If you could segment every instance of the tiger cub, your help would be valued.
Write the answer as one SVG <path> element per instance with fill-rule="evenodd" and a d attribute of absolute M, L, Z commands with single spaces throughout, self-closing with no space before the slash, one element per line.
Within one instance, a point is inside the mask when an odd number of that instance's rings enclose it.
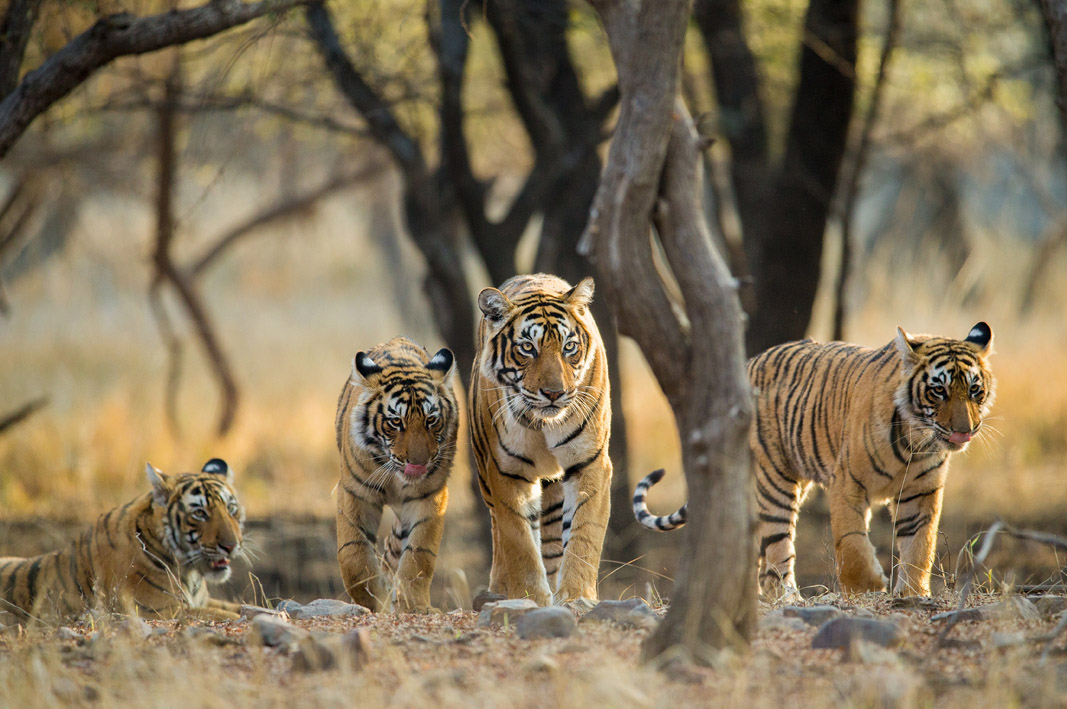
<path fill-rule="evenodd" d="M 608 453 L 611 414 L 609 386 L 604 345 L 589 310 L 594 288 L 593 280 L 587 277 L 573 287 L 558 277 L 540 274 L 512 277 L 498 289 L 486 288 L 477 297 L 482 316 L 470 390 L 470 411 L 472 438 L 482 496 L 491 513 L 493 549 L 490 590 L 514 598 L 528 597 L 541 605 L 578 598 L 597 599 L 597 574 L 609 513 L 609 492 L 612 468 Z"/>
<path fill-rule="evenodd" d="M 898 555 L 894 593 L 930 595 L 930 576 L 950 454 L 964 450 L 980 431 L 994 399 L 995 383 L 987 359 L 992 351 L 993 333 L 987 324 L 979 321 L 963 340 L 909 334 L 899 328 L 896 340 L 876 350 L 839 342 L 822 344 L 806 340 L 776 346 L 750 360 L 747 373 L 756 393 L 756 415 L 749 439 L 755 462 L 761 590 L 768 594 L 797 593 L 794 573 L 796 520 L 801 505 L 813 482 L 828 488 L 837 575 L 842 589 L 851 592 L 886 590 L 888 583 L 868 536 L 872 504 L 887 504 L 893 514 Z M 645 526 L 667 530 L 685 523 L 685 507 L 667 518 L 650 515 L 644 502 L 646 490 L 663 475 L 659 470 L 640 483 L 634 497 L 634 513 Z"/>
<path fill-rule="evenodd" d="M 421 346 L 399 336 L 366 352 L 357 352 L 339 399 L 336 420 L 337 443 L 341 459 L 337 514 L 338 560 L 346 591 L 355 602 L 373 610 L 384 610 L 390 601 L 376 554 L 377 533 L 384 505 L 388 504 L 398 516 L 386 545 L 385 562 L 396 577 L 396 609 L 403 610 L 430 610 L 430 585 L 441 540 L 448 494 L 446 485 L 456 448 L 458 411 L 453 390 L 453 353 L 443 348 L 431 358 Z"/>
<path fill-rule="evenodd" d="M 210 598 L 206 583 L 222 583 L 231 576 L 231 561 L 242 552 L 244 511 L 233 488 L 233 473 L 223 459 L 209 459 L 200 473 L 166 475 L 147 464 L 146 469 L 151 491 L 101 516 L 96 524 L 65 548 L 34 558 L 0 558 L 0 606 L 20 617 L 38 619 L 76 614 L 97 606 L 123 612 L 137 612 L 148 617 L 167 618 L 184 615 L 208 619 L 238 619 L 239 605 Z"/>

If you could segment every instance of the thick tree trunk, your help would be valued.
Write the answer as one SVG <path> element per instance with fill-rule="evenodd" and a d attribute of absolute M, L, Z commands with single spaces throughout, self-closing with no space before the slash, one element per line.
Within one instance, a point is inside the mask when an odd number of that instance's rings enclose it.
<path fill-rule="evenodd" d="M 820 274 L 824 234 L 847 137 L 854 96 L 858 11 L 858 0 L 811 0 L 806 16 L 800 64 L 800 73 L 783 163 L 762 213 L 753 228 L 745 233 L 746 251 L 754 279 L 756 309 L 751 318 L 747 341 L 750 355 L 781 342 L 803 338 L 808 327 Z"/>
<path fill-rule="evenodd" d="M 615 308 L 620 330 L 638 341 L 671 405 L 679 430 L 690 498 L 690 518 L 683 539 L 685 565 L 678 570 L 669 615 L 644 645 L 647 659 L 679 651 L 701 663 L 711 663 L 715 649 L 748 644 L 755 627 L 755 547 L 752 531 L 752 502 L 747 435 L 753 404 L 745 375 L 741 331 L 742 316 L 735 284 L 722 258 L 712 247 L 700 202 L 699 140 L 682 102 L 675 103 L 679 58 L 690 7 L 685 0 L 641 4 L 604 0 L 594 3 L 604 22 L 619 76 L 622 110 L 583 245 L 606 278 L 607 293 Z M 664 283 L 652 266 L 651 232 L 653 217 L 669 268 L 685 302 L 672 304 Z"/>

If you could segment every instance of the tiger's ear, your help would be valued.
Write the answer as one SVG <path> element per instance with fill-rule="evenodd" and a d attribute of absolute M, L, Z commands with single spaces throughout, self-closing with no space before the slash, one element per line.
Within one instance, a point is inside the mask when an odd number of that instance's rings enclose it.
<path fill-rule="evenodd" d="M 439 374 L 441 380 L 446 379 L 452 370 L 455 359 L 451 350 L 447 348 L 441 348 L 429 361 L 426 366 L 427 369 Z"/>
<path fill-rule="evenodd" d="M 381 372 L 382 368 L 375 363 L 365 352 L 359 351 L 353 359 L 351 379 L 354 383 L 361 384 L 367 384 L 367 380 L 372 376 Z"/>
<path fill-rule="evenodd" d="M 980 352 L 983 356 L 992 353 L 993 334 L 988 324 L 983 321 L 975 324 L 969 332 L 965 340 L 980 347 Z"/>
<path fill-rule="evenodd" d="M 152 486 L 152 499 L 154 503 L 161 506 L 166 504 L 170 495 L 170 482 L 168 477 L 149 463 L 146 463 L 146 475 L 149 482 Z"/>
<path fill-rule="evenodd" d="M 505 319 L 513 306 L 511 302 L 502 292 L 495 288 L 487 287 L 480 292 L 477 299 L 479 307 L 485 318 L 493 324 L 498 324 Z"/>
<path fill-rule="evenodd" d="M 564 300 L 569 304 L 578 307 L 586 307 L 591 303 L 595 287 L 594 280 L 592 277 L 585 277 L 579 283 L 564 294 Z"/>
<path fill-rule="evenodd" d="M 902 358 L 906 364 L 913 364 L 917 362 L 919 357 L 915 350 L 920 343 L 908 333 L 898 326 L 897 331 L 897 336 L 895 341 Z"/>
<path fill-rule="evenodd" d="M 233 472 L 229 465 L 222 458 L 213 458 L 205 463 L 201 472 L 214 474 L 223 476 L 227 483 L 233 483 Z"/>

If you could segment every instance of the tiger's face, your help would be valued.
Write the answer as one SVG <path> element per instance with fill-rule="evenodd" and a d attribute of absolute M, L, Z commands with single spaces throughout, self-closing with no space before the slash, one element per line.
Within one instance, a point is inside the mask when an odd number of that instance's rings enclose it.
<path fill-rule="evenodd" d="M 898 407 L 911 421 L 930 432 L 933 442 L 945 450 L 955 452 L 965 449 L 972 438 L 980 432 L 983 420 L 987 416 L 995 395 L 995 383 L 986 358 L 991 354 L 993 336 L 988 324 L 981 322 L 974 326 L 964 340 L 913 336 L 898 328 L 897 345 L 904 361 L 905 378 L 897 395 Z"/>
<path fill-rule="evenodd" d="M 496 288 L 486 288 L 479 295 L 478 301 L 490 333 L 482 363 L 485 378 L 500 383 L 513 414 L 520 420 L 530 420 L 544 424 L 562 420 L 574 404 L 582 399 L 581 381 L 592 363 L 594 346 L 590 332 L 585 323 L 593 292 L 593 279 L 587 278 L 563 294 L 539 292 L 512 301 Z"/>
<path fill-rule="evenodd" d="M 353 424 L 359 432 L 359 443 L 372 454 L 380 466 L 368 483 L 378 488 L 391 473 L 404 486 L 436 473 L 442 461 L 448 460 L 450 433 L 455 426 L 455 411 L 451 393 L 454 357 L 451 351 L 444 347 L 426 363 L 405 360 L 379 365 L 363 352 L 357 354 L 353 364 L 353 381 L 364 388 L 367 400 L 353 410 Z"/>
<path fill-rule="evenodd" d="M 180 564 L 198 570 L 207 581 L 218 583 L 226 581 L 231 575 L 231 561 L 242 552 L 244 511 L 232 486 L 233 474 L 225 461 L 216 458 L 207 462 L 200 473 L 187 473 L 173 476 L 165 475 L 151 466 L 147 466 L 148 477 L 153 487 L 153 503 L 163 508 L 165 518 L 163 538 Z"/>

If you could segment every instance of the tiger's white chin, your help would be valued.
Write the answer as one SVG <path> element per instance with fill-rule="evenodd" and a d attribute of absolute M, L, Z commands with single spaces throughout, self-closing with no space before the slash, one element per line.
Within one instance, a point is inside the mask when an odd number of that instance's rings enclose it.
<path fill-rule="evenodd" d="M 218 584 L 226 582 L 231 577 L 231 568 L 227 566 L 223 568 L 212 568 L 204 574 L 206 580 L 211 583 Z"/>

